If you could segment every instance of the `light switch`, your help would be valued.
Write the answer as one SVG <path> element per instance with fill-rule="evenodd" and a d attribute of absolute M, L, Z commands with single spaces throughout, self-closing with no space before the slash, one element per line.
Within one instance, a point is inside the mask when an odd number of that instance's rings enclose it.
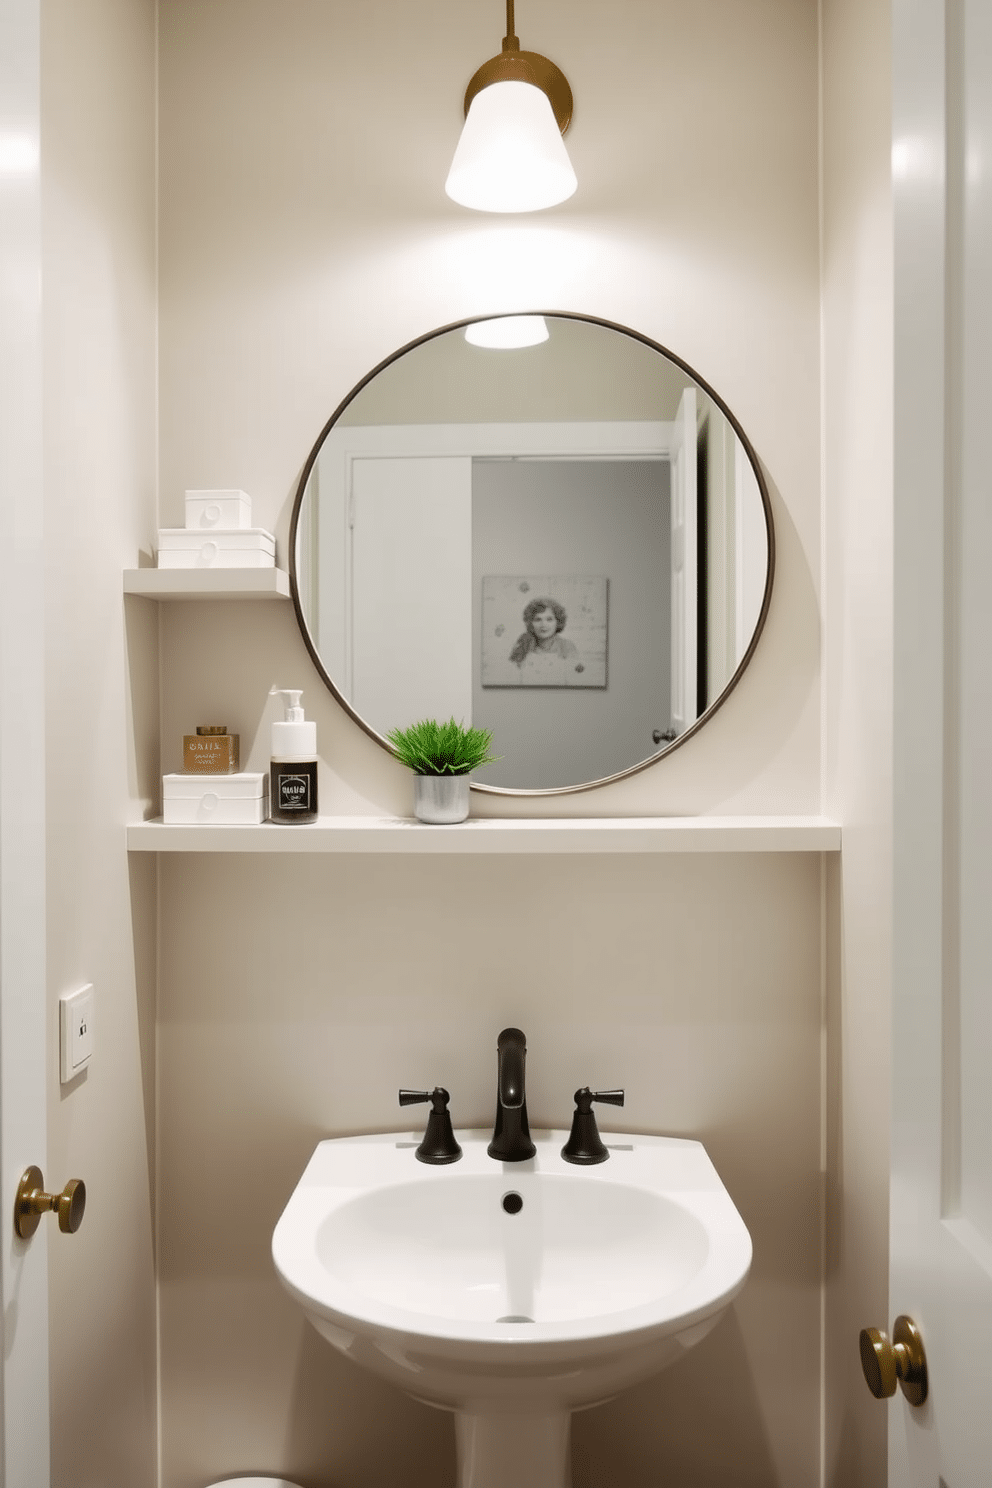
<path fill-rule="evenodd" d="M 89 1063 L 93 1050 L 94 989 L 92 984 L 87 984 L 73 992 L 60 996 L 60 1051 L 61 1083 L 65 1084 L 76 1078 Z"/>

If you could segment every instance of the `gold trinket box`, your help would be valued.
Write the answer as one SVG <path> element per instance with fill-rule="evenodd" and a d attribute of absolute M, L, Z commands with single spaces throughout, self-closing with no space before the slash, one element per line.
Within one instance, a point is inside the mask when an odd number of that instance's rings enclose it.
<path fill-rule="evenodd" d="M 240 735 L 229 733 L 226 726 L 197 726 L 195 735 L 185 735 L 183 742 L 183 769 L 186 774 L 226 774 L 238 772 L 240 767 Z"/>

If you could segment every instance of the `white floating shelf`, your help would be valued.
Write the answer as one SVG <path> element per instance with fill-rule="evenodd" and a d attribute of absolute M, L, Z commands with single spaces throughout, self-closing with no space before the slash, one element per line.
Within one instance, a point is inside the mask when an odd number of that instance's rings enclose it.
<path fill-rule="evenodd" d="M 127 826 L 127 848 L 136 852 L 205 852 L 481 854 L 768 852 L 834 852 L 841 847 L 841 825 L 822 817 L 680 817 L 548 819 L 474 819 L 452 826 L 425 825 L 412 819 L 328 816 L 311 825 L 166 825 L 159 819 Z"/>
<path fill-rule="evenodd" d="M 169 569 L 147 568 L 124 570 L 124 592 L 161 600 L 255 600 L 288 599 L 290 595 L 289 576 L 286 571 L 276 568 L 250 569 Z"/>

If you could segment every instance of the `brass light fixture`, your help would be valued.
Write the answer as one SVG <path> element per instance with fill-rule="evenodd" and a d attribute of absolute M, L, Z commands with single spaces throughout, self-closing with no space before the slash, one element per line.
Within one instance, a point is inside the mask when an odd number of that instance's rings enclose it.
<path fill-rule="evenodd" d="M 567 199 L 576 190 L 577 182 L 562 138 L 571 120 L 573 104 L 571 89 L 562 71 L 544 55 L 522 50 L 514 26 L 514 0 L 507 0 L 507 30 L 500 54 L 484 63 L 471 78 L 465 96 L 465 123 L 444 190 L 454 201 L 477 210 L 497 212 L 523 212 L 544 209 Z"/>

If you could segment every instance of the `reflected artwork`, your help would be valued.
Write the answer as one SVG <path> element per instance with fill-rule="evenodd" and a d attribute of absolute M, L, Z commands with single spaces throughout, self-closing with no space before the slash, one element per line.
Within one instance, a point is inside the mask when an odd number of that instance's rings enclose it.
<path fill-rule="evenodd" d="M 521 576 L 489 575 L 482 578 L 481 681 L 483 687 L 506 687 L 607 688 L 608 579 L 603 576 Z"/>

